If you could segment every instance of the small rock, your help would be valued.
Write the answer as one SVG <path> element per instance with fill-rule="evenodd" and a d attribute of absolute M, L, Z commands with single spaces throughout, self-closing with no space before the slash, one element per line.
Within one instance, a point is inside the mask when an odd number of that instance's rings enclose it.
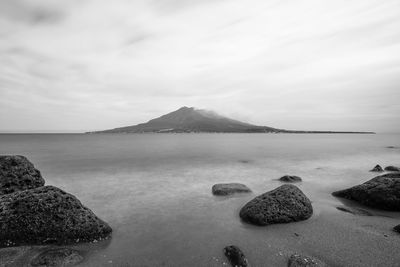
<path fill-rule="evenodd" d="M 373 214 L 366 210 L 360 208 L 348 207 L 342 206 L 338 206 L 340 207 L 335 207 L 339 210 L 345 212 L 350 213 L 354 215 L 367 216 L 373 216 Z"/>
<path fill-rule="evenodd" d="M 400 168 L 398 167 L 392 166 L 388 166 L 383 170 L 390 172 L 400 172 Z"/>
<path fill-rule="evenodd" d="M 248 263 L 248 261 L 243 253 L 237 246 L 232 245 L 224 248 L 224 252 L 225 256 L 229 259 L 230 262 L 233 267 L 246 267 L 250 266 Z"/>
<path fill-rule="evenodd" d="M 376 165 L 373 169 L 370 170 L 370 172 L 383 172 L 384 171 L 382 167 L 380 165 Z"/>
<path fill-rule="evenodd" d="M 278 223 L 286 223 L 305 220 L 311 217 L 313 213 L 313 209 L 310 201 L 298 187 L 290 184 L 285 184 L 273 190 L 256 197 L 245 205 L 240 211 L 240 217 L 246 222 L 257 225 L 266 225 Z"/>
<path fill-rule="evenodd" d="M 395 231 L 399 233 L 400 233 L 400 224 L 396 226 L 392 229 Z"/>
<path fill-rule="evenodd" d="M 66 248 L 59 248 L 55 249 L 48 250 L 42 253 L 37 256 L 30 262 L 33 267 L 60 267 L 73 266 L 79 263 L 84 259 L 82 255 L 77 250 Z"/>
<path fill-rule="evenodd" d="M 395 211 L 400 211 L 400 175 L 399 171 L 394 173 L 390 173 L 378 176 L 362 184 L 343 190 L 337 191 L 332 193 L 334 196 L 356 201 L 370 207 L 386 210 Z"/>
<path fill-rule="evenodd" d="M 43 186 L 45 182 L 41 175 L 40 171 L 35 168 L 34 166 L 26 157 L 17 155 L 18 156 L 0 156 L 0 195 L 13 193 L 13 192 L 31 189 Z"/>
<path fill-rule="evenodd" d="M 290 256 L 288 263 L 288 267 L 315 267 L 313 266 L 320 267 L 326 267 L 327 265 L 321 261 L 315 258 L 308 256 L 301 255 L 297 254 L 294 254 Z"/>
<path fill-rule="evenodd" d="M 248 193 L 252 191 L 246 186 L 246 185 L 238 183 L 226 183 L 224 184 L 215 184 L 212 188 L 212 193 L 215 195 L 221 196 L 234 194 L 237 193 Z"/>
<path fill-rule="evenodd" d="M 301 177 L 298 176 L 286 175 L 284 176 L 283 176 L 280 178 L 279 179 L 280 181 L 285 182 L 293 183 L 296 182 L 300 182 L 302 181 Z"/>

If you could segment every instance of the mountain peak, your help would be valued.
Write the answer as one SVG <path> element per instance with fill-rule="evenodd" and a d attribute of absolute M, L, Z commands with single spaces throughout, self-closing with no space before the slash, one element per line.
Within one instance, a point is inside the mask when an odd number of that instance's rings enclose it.
<path fill-rule="evenodd" d="M 190 107 L 184 106 L 178 109 L 179 110 L 194 110 L 194 107 Z"/>
<path fill-rule="evenodd" d="M 213 111 L 184 106 L 174 111 L 144 123 L 133 126 L 124 127 L 103 131 L 109 133 L 133 133 L 156 132 L 251 132 L 255 130 L 265 132 L 263 131 L 269 130 L 267 131 L 276 130 L 273 128 L 257 126 L 232 119 L 222 116 Z"/>

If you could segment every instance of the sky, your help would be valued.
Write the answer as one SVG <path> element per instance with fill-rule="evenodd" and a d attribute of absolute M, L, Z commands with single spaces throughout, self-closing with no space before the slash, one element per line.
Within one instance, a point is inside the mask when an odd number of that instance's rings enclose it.
<path fill-rule="evenodd" d="M 100 130 L 138 124 L 185 106 L 212 110 L 229 117 L 258 125 L 300 130 L 340 130 L 388 132 L 400 132 L 400 1 L 396 0 L 248 0 L 71 0 L 65 1 L 43 0 L 0 0 L 0 132 L 67 132 Z"/>

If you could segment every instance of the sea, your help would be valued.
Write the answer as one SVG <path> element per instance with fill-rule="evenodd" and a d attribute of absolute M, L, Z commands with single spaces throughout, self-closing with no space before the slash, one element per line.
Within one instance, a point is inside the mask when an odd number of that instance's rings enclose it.
<path fill-rule="evenodd" d="M 376 164 L 400 166 L 400 134 L 198 134 L 0 134 L 0 155 L 24 155 L 40 170 L 47 185 L 54 185 L 74 195 L 86 206 L 113 228 L 112 238 L 106 240 L 70 245 L 84 254 L 84 261 L 78 266 L 230 266 L 222 251 L 225 246 L 236 245 L 242 249 L 252 266 L 286 266 L 288 258 L 292 253 L 300 253 L 316 257 L 333 266 L 400 266 L 399 252 L 400 236 L 390 229 L 400 222 L 399 213 L 375 210 L 333 197 L 330 193 L 367 181 L 378 174 L 369 172 Z M 285 174 L 301 176 L 303 181 L 296 184 L 312 201 L 314 213 L 310 220 L 294 223 L 273 225 L 262 227 L 250 225 L 241 221 L 238 215 L 240 208 L 254 197 L 283 185 L 277 179 Z M 215 183 L 244 182 L 254 193 L 222 197 L 212 195 L 211 188 Z M 49 247 L 34 246 L 24 248 L 24 252 L 6 266 L 29 266 L 30 259 Z M 368 209 L 377 216 L 358 216 L 338 210 L 342 205 Z"/>

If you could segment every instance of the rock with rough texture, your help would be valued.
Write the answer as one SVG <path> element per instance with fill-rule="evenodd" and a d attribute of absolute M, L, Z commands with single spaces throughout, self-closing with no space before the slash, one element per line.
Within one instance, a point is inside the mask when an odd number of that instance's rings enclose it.
<path fill-rule="evenodd" d="M 378 176 L 362 184 L 343 190 L 337 191 L 332 193 L 334 196 L 356 201 L 367 206 L 380 209 L 394 211 L 400 211 L 400 173 L 391 173 Z"/>
<path fill-rule="evenodd" d="M 89 209 L 83 206 L 77 198 L 53 186 L 46 186 L 37 188 L 0 196 L 0 246 L 10 246 L 26 244 L 70 243 L 85 241 L 91 241 L 108 237 L 112 231 L 109 225 L 100 219 Z"/>
<path fill-rule="evenodd" d="M 380 165 L 376 165 L 373 169 L 370 170 L 370 172 L 383 172 L 384 171 L 382 167 Z"/>
<path fill-rule="evenodd" d="M 285 184 L 273 190 L 258 196 L 246 204 L 240 211 L 240 217 L 246 222 L 257 225 L 266 225 L 278 223 L 286 223 L 305 220 L 311 217 L 313 210 L 310 200 L 306 197 L 300 189 L 293 185 Z"/>
<path fill-rule="evenodd" d="M 395 231 L 399 233 L 400 233 L 400 224 L 396 226 L 392 229 Z"/>
<path fill-rule="evenodd" d="M 280 178 L 279 179 L 280 181 L 285 182 L 293 183 L 296 182 L 300 182 L 302 181 L 301 177 L 298 176 L 286 175 L 284 176 L 283 176 Z"/>
<path fill-rule="evenodd" d="M 226 183 L 224 184 L 215 184 L 212 188 L 212 193 L 215 195 L 220 195 L 218 196 L 225 195 L 229 195 L 237 193 L 248 193 L 252 191 L 246 186 L 246 185 L 238 183 Z"/>
<path fill-rule="evenodd" d="M 36 267 L 59 267 L 74 266 L 83 261 L 83 257 L 79 251 L 73 249 L 65 248 L 59 248 L 55 249 L 51 249 L 44 252 L 35 257 L 31 262 L 31 266 Z"/>
<path fill-rule="evenodd" d="M 400 172 L 400 168 L 398 167 L 392 166 L 388 166 L 383 170 L 391 172 Z"/>
<path fill-rule="evenodd" d="M 0 156 L 0 195 L 12 193 L 18 191 L 36 188 L 44 185 L 45 183 L 44 179 L 42 178 L 41 174 L 27 158 L 23 156 Z"/>
<path fill-rule="evenodd" d="M 297 254 L 293 254 L 289 259 L 288 263 L 288 267 L 326 267 L 327 265 L 321 261 L 315 258 L 308 256 L 301 255 Z"/>
<path fill-rule="evenodd" d="M 367 216 L 372 216 L 374 215 L 370 212 L 366 210 L 360 208 L 350 207 L 342 206 L 338 206 L 340 207 L 335 207 L 339 210 L 345 212 L 350 213 L 354 215 Z"/>
<path fill-rule="evenodd" d="M 248 263 L 248 261 L 243 253 L 238 247 L 232 245 L 224 248 L 224 252 L 225 256 L 229 259 L 230 262 L 233 267 L 246 267 L 250 266 Z"/>

